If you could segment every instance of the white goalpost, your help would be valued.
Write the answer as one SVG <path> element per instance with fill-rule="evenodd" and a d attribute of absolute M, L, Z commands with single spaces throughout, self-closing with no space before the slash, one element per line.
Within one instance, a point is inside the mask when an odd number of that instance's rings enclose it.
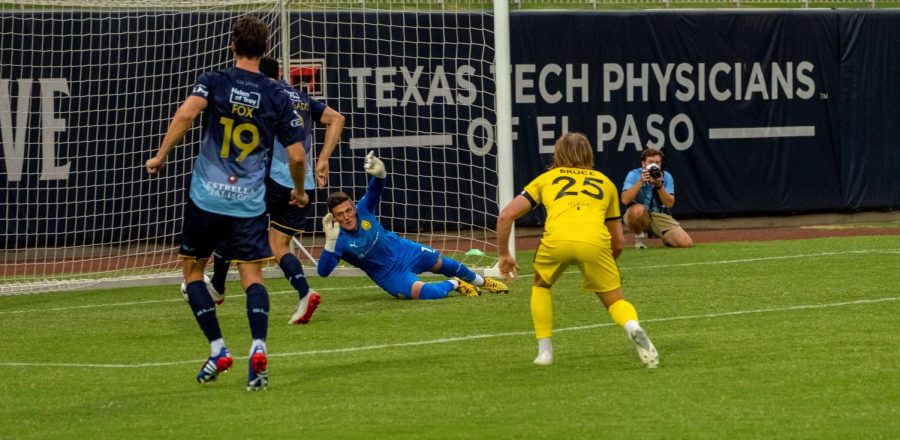
<path fill-rule="evenodd" d="M 509 79 L 508 46 L 496 45 L 495 22 L 503 27 L 507 20 L 494 20 L 493 5 L 473 2 L 321 2 L 181 0 L 78 1 L 20 0 L 0 5 L 0 140 L 2 144 L 0 187 L 3 216 L 0 225 L 0 295 L 179 282 L 181 269 L 176 254 L 190 170 L 199 145 L 199 123 L 173 152 L 163 176 L 148 177 L 142 164 L 157 148 L 171 116 L 201 72 L 223 68 L 233 63 L 227 47 L 231 22 L 239 15 L 250 13 L 262 18 L 273 31 L 270 54 L 281 60 L 287 80 L 348 117 L 342 140 L 330 161 L 330 187 L 316 190 L 308 230 L 296 238 L 300 258 L 311 264 L 322 246 L 319 220 L 325 212 L 324 199 L 330 191 L 343 190 L 358 200 L 367 184 L 361 164 L 366 151 L 375 150 L 389 167 L 389 181 L 378 213 L 386 228 L 487 271 L 496 263 L 493 231 L 500 201 L 511 199 L 511 144 L 508 84 L 498 89 L 494 76 L 495 58 L 501 78 Z M 313 148 L 319 148 L 324 131 L 317 128 Z"/>

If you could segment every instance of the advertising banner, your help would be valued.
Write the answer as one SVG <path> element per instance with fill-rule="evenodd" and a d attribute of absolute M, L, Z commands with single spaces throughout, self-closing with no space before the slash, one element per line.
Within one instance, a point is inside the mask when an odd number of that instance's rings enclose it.
<path fill-rule="evenodd" d="M 665 167 L 675 178 L 675 218 L 722 217 L 890 209 L 900 208 L 900 85 L 899 81 L 900 12 L 892 11 L 826 11 L 520 12 L 511 14 L 511 78 L 515 193 L 547 167 L 554 140 L 566 131 L 584 132 L 595 146 L 596 164 L 619 188 L 646 148 L 659 148 L 665 153 Z M 218 69 L 230 64 L 222 30 L 203 29 L 216 21 L 209 14 L 117 15 L 117 20 L 104 20 L 104 13 L 81 12 L 77 21 L 67 13 L 16 12 L 0 14 L 0 45 L 4 54 L 0 69 L 0 195 L 6 215 L 0 227 L 6 246 L 44 241 L 48 244 L 111 242 L 130 236 L 150 237 L 176 234 L 193 151 L 175 150 L 165 181 L 148 180 L 143 167 L 147 148 L 155 148 L 169 120 L 200 71 Z M 491 15 L 476 13 L 420 15 L 409 12 L 303 13 L 292 16 L 301 34 L 291 40 L 291 76 L 315 80 L 310 92 L 349 118 L 341 148 L 332 167 L 341 180 L 362 188 L 365 179 L 355 162 L 367 148 L 388 148 L 396 171 L 389 194 L 395 229 L 440 229 L 444 223 L 493 227 L 496 205 L 494 85 L 492 32 L 457 33 L 452 37 L 415 26 L 418 20 L 429 20 L 429 26 L 491 28 Z M 159 50 L 169 59 L 191 59 L 197 53 L 223 53 L 209 67 L 156 62 Z M 199 35 L 221 35 L 172 43 L 170 34 L 150 31 L 189 26 Z M 65 27 L 48 32 L 30 28 L 33 22 Z M 541 212 L 526 216 L 523 224 L 541 224 Z M 124 34 L 119 29 L 148 29 L 147 32 Z M 337 38 L 304 38 L 309 35 L 341 36 Z M 153 145 L 133 145 L 138 138 Z M 425 215 L 416 206 L 431 206 Z M 473 209 L 456 209 L 470 202 Z"/>

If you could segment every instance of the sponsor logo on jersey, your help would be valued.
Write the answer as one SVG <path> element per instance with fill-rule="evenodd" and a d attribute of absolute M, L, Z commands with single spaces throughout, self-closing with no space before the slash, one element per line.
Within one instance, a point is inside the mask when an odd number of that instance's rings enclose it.
<path fill-rule="evenodd" d="M 238 179 L 237 178 L 237 177 L 233 175 L 228 177 L 228 182 L 231 184 L 236 184 Z"/>
<path fill-rule="evenodd" d="M 229 99 L 229 103 L 247 106 L 253 108 L 259 108 L 260 102 L 260 94 L 257 92 L 248 92 L 232 86 Z"/>
<path fill-rule="evenodd" d="M 192 94 L 198 94 L 203 96 L 204 97 L 208 97 L 208 91 L 205 86 L 205 85 L 201 84 L 197 84 L 194 88 L 192 92 Z"/>

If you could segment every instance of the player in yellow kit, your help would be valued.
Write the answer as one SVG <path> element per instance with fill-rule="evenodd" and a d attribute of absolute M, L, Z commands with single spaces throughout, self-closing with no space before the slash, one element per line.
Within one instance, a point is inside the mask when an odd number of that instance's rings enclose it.
<path fill-rule="evenodd" d="M 552 304 L 551 287 L 571 263 L 577 265 L 583 276 L 583 288 L 596 294 L 607 309 L 614 321 L 625 329 L 629 338 L 634 344 L 642 362 L 649 368 L 656 368 L 659 362 L 658 353 L 649 338 L 639 324 L 637 313 L 633 305 L 624 299 L 619 271 L 615 261 L 625 247 L 618 190 L 608 177 L 594 169 L 593 148 L 585 136 L 579 133 L 566 133 L 555 142 L 551 168 L 536 178 L 499 213 L 497 231 L 501 273 L 509 282 L 518 274 L 518 267 L 515 258 L 508 249 L 511 227 L 514 221 L 538 205 L 545 205 L 547 216 L 544 233 L 533 263 L 535 273 L 531 298 L 531 309 L 539 351 L 533 363 L 546 366 L 553 362 L 552 341 Z"/>

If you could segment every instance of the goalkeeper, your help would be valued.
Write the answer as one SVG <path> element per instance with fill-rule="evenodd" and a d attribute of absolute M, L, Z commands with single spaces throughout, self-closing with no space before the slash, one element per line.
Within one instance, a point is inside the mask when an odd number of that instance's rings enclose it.
<path fill-rule="evenodd" d="M 326 203 L 330 212 L 323 217 L 323 226 L 326 236 L 324 251 L 318 262 L 318 274 L 323 277 L 328 276 L 342 259 L 366 273 L 377 285 L 396 298 L 428 300 L 446 298 L 454 289 L 465 296 L 479 296 L 481 288 L 491 293 L 508 293 L 508 287 L 500 281 L 478 275 L 462 264 L 452 259 L 440 255 L 437 250 L 399 237 L 394 233 L 383 228 L 374 213 L 379 203 L 385 186 L 386 174 L 384 163 L 371 152 L 365 158 L 365 170 L 371 177 L 365 194 L 355 206 L 347 193 L 335 192 L 329 196 Z M 427 283 L 420 280 L 417 275 L 427 271 L 444 275 L 452 279 Z"/>

